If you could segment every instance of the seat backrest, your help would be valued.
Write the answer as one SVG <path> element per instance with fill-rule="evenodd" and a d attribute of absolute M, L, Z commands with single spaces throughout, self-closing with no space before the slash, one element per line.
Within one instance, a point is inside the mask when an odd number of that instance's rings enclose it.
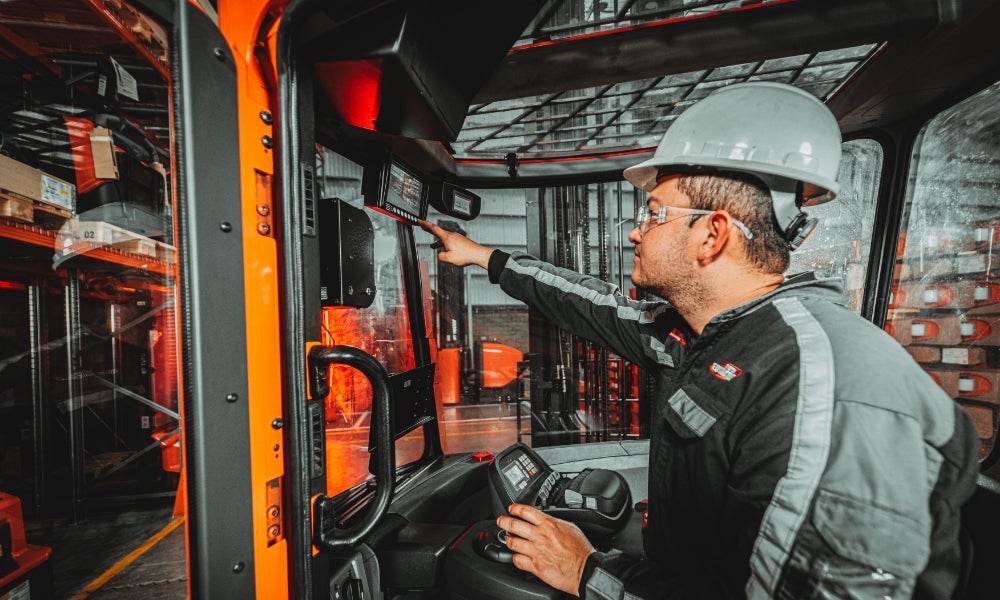
<path fill-rule="evenodd" d="M 960 528 L 959 535 L 959 540 L 962 559 L 959 574 L 958 582 L 951 600 L 966 600 L 968 592 L 969 581 L 971 576 L 972 566 L 974 558 L 974 548 L 971 535 L 964 525 Z"/>
<path fill-rule="evenodd" d="M 973 496 L 962 509 L 962 526 L 960 532 L 960 542 L 962 549 L 962 570 L 960 574 L 959 584 L 953 599 L 958 600 L 994 600 L 1000 597 L 1000 570 L 996 569 L 1000 562 L 1000 482 L 981 474 L 977 482 L 977 489 Z"/>

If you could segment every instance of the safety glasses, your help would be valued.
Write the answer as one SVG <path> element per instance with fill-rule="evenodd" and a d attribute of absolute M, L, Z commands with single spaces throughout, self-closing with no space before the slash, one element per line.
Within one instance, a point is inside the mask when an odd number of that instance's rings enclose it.
<path fill-rule="evenodd" d="M 643 236 L 653 227 L 691 215 L 708 215 L 717 211 L 711 210 L 698 209 L 664 206 L 655 211 L 651 211 L 646 207 L 640 207 L 634 224 L 639 230 Z M 739 220 L 733 219 L 732 221 L 748 240 L 753 239 L 753 234 L 747 226 Z"/>

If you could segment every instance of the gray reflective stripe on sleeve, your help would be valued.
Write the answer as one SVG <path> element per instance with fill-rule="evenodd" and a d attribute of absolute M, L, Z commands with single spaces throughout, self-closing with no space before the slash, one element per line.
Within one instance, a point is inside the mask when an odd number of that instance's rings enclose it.
<path fill-rule="evenodd" d="M 716 422 L 716 418 L 706 412 L 689 396 L 681 389 L 677 390 L 668 401 L 669 405 L 681 418 L 686 425 L 699 436 L 703 436 L 712 426 Z"/>
<path fill-rule="evenodd" d="M 761 524 L 750 559 L 751 575 L 745 589 L 748 599 L 767 598 L 772 596 L 799 530 L 809 510 L 830 452 L 835 383 L 832 347 L 824 330 L 797 298 L 776 299 L 773 304 L 794 332 L 799 349 L 799 387 L 792 443 L 787 471 L 778 482 Z"/>
<path fill-rule="evenodd" d="M 585 600 L 640 600 L 638 597 L 632 594 L 625 592 L 623 583 L 606 571 L 598 567 L 593 573 L 587 583 L 585 596 Z"/>
<path fill-rule="evenodd" d="M 618 319 L 636 321 L 641 324 L 652 323 L 657 315 L 664 309 L 658 306 L 653 311 L 643 311 L 627 304 L 620 304 L 615 300 L 616 294 L 602 293 L 582 285 L 570 281 L 564 278 L 534 266 L 520 264 L 513 257 L 508 260 L 506 267 L 517 274 L 529 277 L 543 284 L 576 296 L 596 306 L 615 307 Z M 617 297 L 625 298 L 618 293 Z M 616 292 L 618 288 L 613 288 Z"/>
<path fill-rule="evenodd" d="M 657 362 L 670 367 L 674 367 L 674 361 L 671 355 L 667 353 L 665 345 L 662 341 L 649 335 L 649 346 L 654 351 Z"/>

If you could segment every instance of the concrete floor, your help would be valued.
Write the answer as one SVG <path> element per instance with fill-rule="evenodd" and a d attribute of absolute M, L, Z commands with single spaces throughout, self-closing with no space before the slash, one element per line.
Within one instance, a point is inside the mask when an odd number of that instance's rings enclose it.
<path fill-rule="evenodd" d="M 187 597 L 187 575 L 183 524 L 173 517 L 173 499 L 163 498 L 134 504 L 88 508 L 85 521 L 75 524 L 63 518 L 26 523 L 28 542 L 51 547 L 54 599 L 85 600 L 181 600 Z M 485 450 L 498 451 L 517 441 L 516 405 L 493 403 L 468 406 L 448 406 L 444 408 L 442 429 L 446 453 L 458 453 Z M 367 428 L 328 430 L 329 461 L 338 463 L 339 468 L 329 470 L 341 474 L 345 481 L 330 481 L 331 492 L 362 480 L 367 474 Z M 399 465 L 413 459 L 406 456 L 422 450 L 422 440 L 412 436 L 398 442 Z M 530 424 L 523 419 L 521 431 L 528 432 Z"/>
<path fill-rule="evenodd" d="M 186 571 L 183 526 L 178 526 L 151 545 L 148 540 L 172 523 L 173 501 L 123 507 L 94 507 L 89 510 L 86 520 L 76 524 L 60 520 L 26 523 L 26 533 L 29 543 L 52 547 L 53 598 L 57 600 L 69 599 L 118 600 L 141 598 L 151 600 L 186 599 Z M 126 565 L 122 564 L 132 553 L 143 551 Z"/>

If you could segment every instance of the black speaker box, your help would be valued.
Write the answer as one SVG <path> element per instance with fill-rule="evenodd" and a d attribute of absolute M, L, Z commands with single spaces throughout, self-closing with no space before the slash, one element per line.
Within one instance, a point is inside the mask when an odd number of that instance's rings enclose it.
<path fill-rule="evenodd" d="M 374 276 L 374 230 L 370 219 L 364 210 L 350 205 L 338 198 L 318 200 L 320 263 L 320 298 L 322 306 L 348 306 L 364 308 L 372 304 L 376 291 Z"/>

